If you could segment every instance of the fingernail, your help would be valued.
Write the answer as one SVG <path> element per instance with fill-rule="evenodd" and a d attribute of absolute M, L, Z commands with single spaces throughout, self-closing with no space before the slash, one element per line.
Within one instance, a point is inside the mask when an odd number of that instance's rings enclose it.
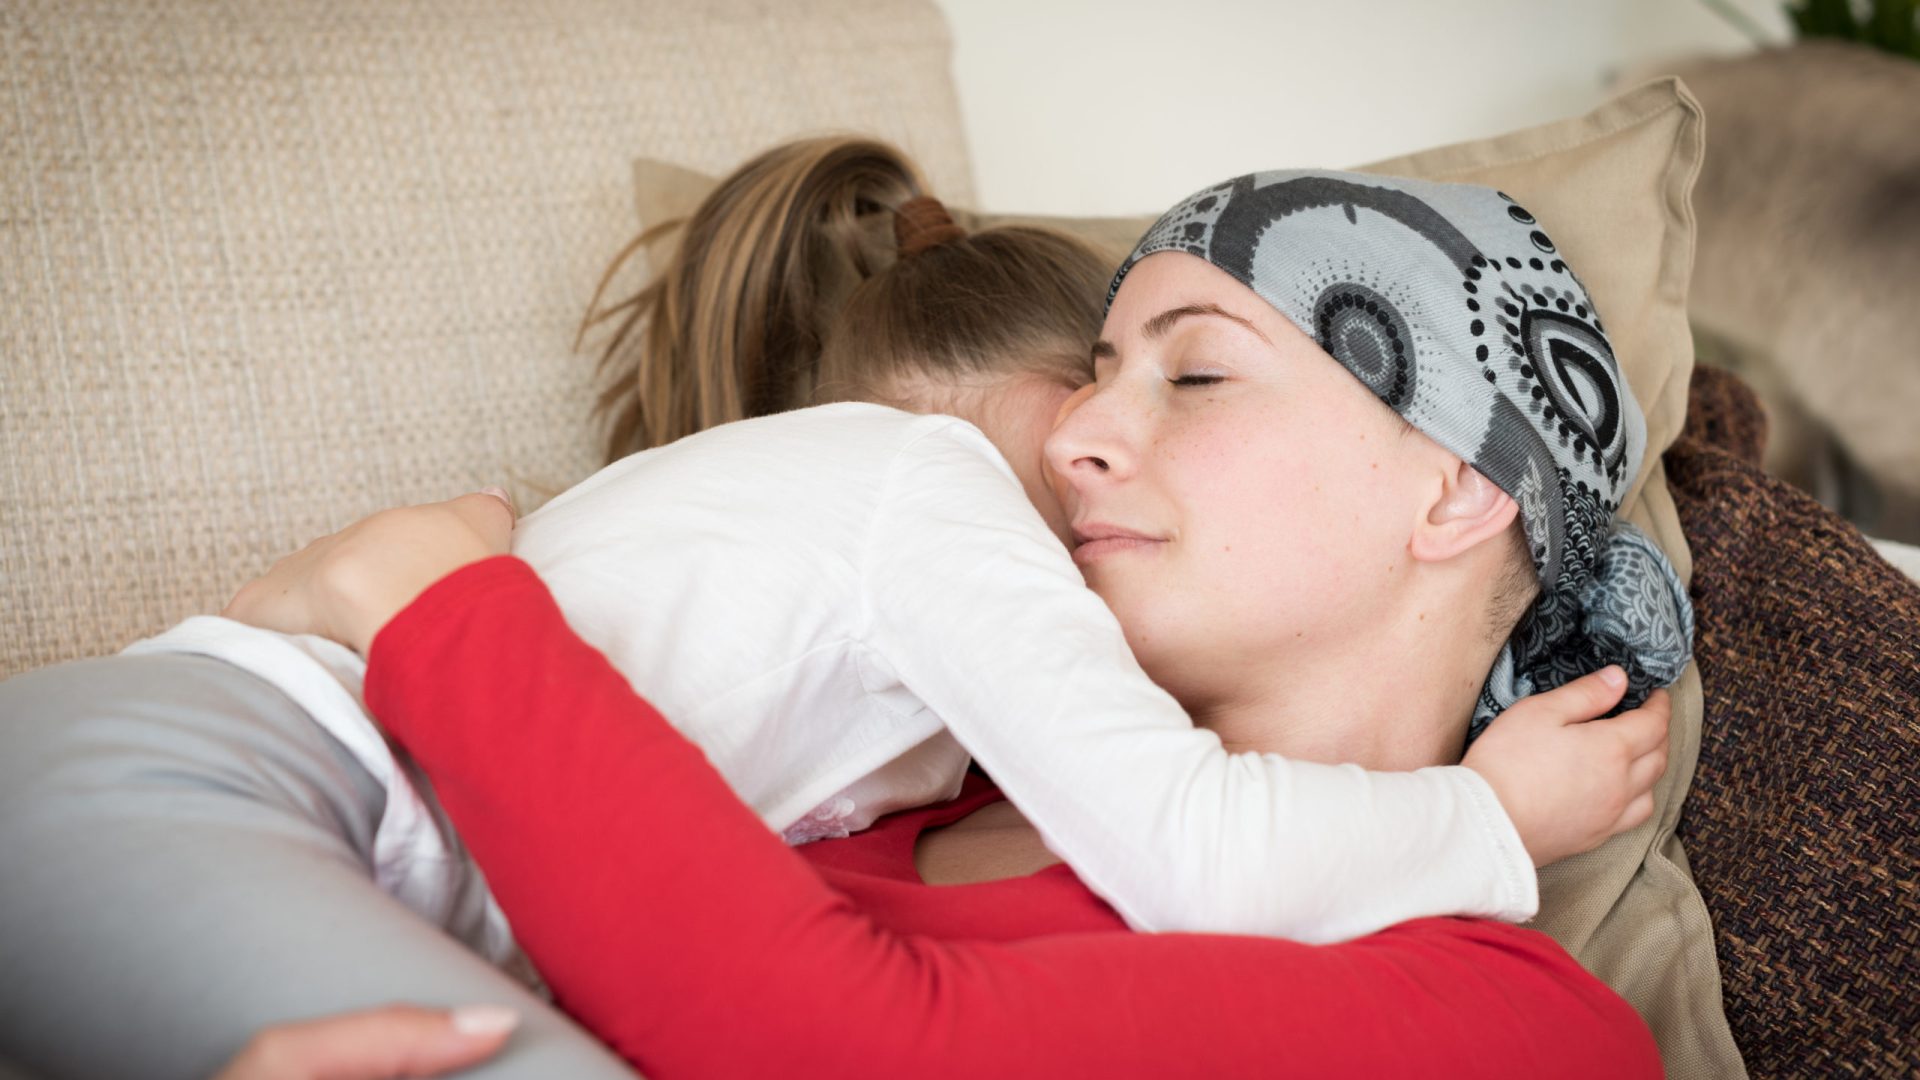
<path fill-rule="evenodd" d="M 1600 670 L 1600 678 L 1608 685 L 1616 688 L 1622 686 L 1626 683 L 1626 676 L 1624 670 L 1614 664 Z"/>
<path fill-rule="evenodd" d="M 508 493 L 501 487 L 493 485 L 489 485 L 480 489 L 480 493 L 492 495 L 507 503 L 510 507 L 513 505 L 512 500 Z"/>
<path fill-rule="evenodd" d="M 455 1008 L 451 1013 L 451 1023 L 456 1032 L 465 1035 L 494 1035 L 510 1031 L 516 1027 L 520 1019 L 519 1014 L 511 1009 L 496 1005 L 468 1005 Z"/>

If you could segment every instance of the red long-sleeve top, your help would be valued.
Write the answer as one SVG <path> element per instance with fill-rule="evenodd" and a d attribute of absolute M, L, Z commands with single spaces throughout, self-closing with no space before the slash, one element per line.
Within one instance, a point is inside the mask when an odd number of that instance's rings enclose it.
<path fill-rule="evenodd" d="M 633 691 L 616 668 L 570 629 L 543 583 L 521 559 L 505 555 L 465 566 L 432 586 L 381 630 L 371 647 L 364 695 L 369 708 L 424 767 L 558 1003 L 650 1077 L 1096 1075 L 1660 1076 L 1660 1061 L 1647 1029 L 1634 1011 L 1542 933 L 1475 919 L 1424 919 L 1331 947 L 1226 935 L 1134 934 L 1062 865 L 1022 878 L 945 888 L 922 885 L 912 865 L 915 836 L 999 797 L 976 778 L 952 804 L 898 815 L 857 837 L 789 849 L 738 799 L 697 748 Z"/>

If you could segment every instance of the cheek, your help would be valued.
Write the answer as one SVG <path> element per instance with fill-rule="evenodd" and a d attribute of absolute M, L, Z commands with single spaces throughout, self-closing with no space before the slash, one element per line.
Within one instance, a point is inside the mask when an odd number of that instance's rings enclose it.
<path fill-rule="evenodd" d="M 1309 440 L 1280 438 L 1273 425 L 1286 422 L 1281 416 L 1266 424 L 1258 414 L 1243 424 L 1217 424 L 1166 457 L 1168 466 L 1176 474 L 1169 485 L 1179 496 L 1183 532 L 1191 556 L 1212 563 L 1266 565 L 1326 549 L 1329 541 L 1326 525 L 1342 502 L 1340 486 L 1324 465 L 1308 456 Z"/>
<path fill-rule="evenodd" d="M 1197 529 L 1187 550 L 1196 597 L 1206 595 L 1210 608 L 1234 612 L 1235 621 L 1260 622 L 1342 592 L 1350 575 L 1343 561 L 1347 549 L 1346 530 L 1331 526 L 1338 513 L 1338 503 L 1323 486 L 1271 478 L 1267 483 L 1221 492 L 1220 512 L 1202 529 Z"/>
<path fill-rule="evenodd" d="M 1226 606 L 1249 620 L 1291 613 L 1298 605 L 1335 606 L 1397 570 L 1405 539 L 1394 526 L 1399 503 L 1389 472 L 1391 446 L 1378 445 L 1377 436 L 1360 437 L 1352 427 L 1298 423 L 1288 439 L 1277 438 L 1271 428 L 1222 428 L 1178 457 L 1183 533 L 1181 560 L 1189 588 L 1208 597 L 1210 607 Z"/>

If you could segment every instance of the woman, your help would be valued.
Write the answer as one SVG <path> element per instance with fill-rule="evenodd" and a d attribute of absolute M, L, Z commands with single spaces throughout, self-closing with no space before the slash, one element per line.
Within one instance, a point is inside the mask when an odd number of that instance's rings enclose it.
<path fill-rule="evenodd" d="M 1034 839 L 977 783 L 954 806 L 893 816 L 867 835 L 789 852 L 768 836 L 708 765 L 562 619 L 540 580 L 515 559 L 440 507 L 424 514 L 366 523 L 348 597 L 332 587 L 324 549 L 265 579 L 278 593 L 347 612 L 335 631 L 370 654 L 368 703 L 428 767 L 562 1001 L 628 1059 L 661 1073 L 744 1074 L 777 1062 L 799 1071 L 1244 1071 L 1269 1067 L 1280 1053 L 1303 1070 L 1524 1073 L 1658 1069 L 1630 1018 L 1560 996 L 1582 977 L 1550 962 L 1524 931 L 1426 920 L 1327 950 L 1203 936 L 1117 937 L 1044 874 L 998 880 L 1048 861 L 1040 854 L 989 870 L 942 854 L 982 831 Z M 1136 650 L 1223 737 L 1242 746 L 1411 765 L 1449 759 L 1490 699 L 1604 649 L 1608 601 L 1654 604 L 1671 585 L 1631 533 L 1593 549 L 1639 456 L 1603 339 L 1569 286 L 1498 271 L 1494 245 L 1457 245 L 1452 223 L 1499 206 L 1483 196 L 1332 175 L 1247 177 L 1176 207 L 1123 268 L 1100 348 L 1100 378 L 1047 444 L 1090 581 L 1123 617 Z M 1546 592 L 1540 610 L 1582 617 L 1489 641 L 1477 595 L 1501 573 L 1512 506 L 1494 495 L 1486 475 L 1534 476 L 1514 485 Z M 1316 653 L 1330 662 L 1361 656 L 1343 695 L 1398 699 L 1407 722 L 1396 732 L 1354 731 L 1339 707 L 1275 728 L 1277 674 Z M 1449 334 L 1429 317 L 1450 299 L 1474 312 L 1482 287 L 1508 333 L 1497 369 L 1485 350 L 1397 359 L 1393 344 Z M 1354 522 L 1329 558 L 1345 607 L 1302 602 L 1317 581 L 1285 514 L 1334 515 Z M 384 568 L 370 535 L 409 536 L 429 550 L 437 530 L 461 550 L 437 567 Z M 1401 260 L 1386 274 L 1367 245 L 1381 230 L 1435 238 L 1435 254 L 1386 244 Z M 614 847 L 647 855 L 613 860 L 570 840 L 582 819 L 608 822 Z M 645 823 L 680 814 L 703 822 L 699 836 L 648 834 Z M 558 679 L 566 733 L 527 726 L 529 711 L 552 706 Z M 1584 379 L 1534 392 L 1541 354 Z M 993 890 L 945 896 L 913 880 L 994 880 Z M 1457 258 L 1458 282 L 1437 284 L 1418 261 Z M 1325 280 L 1328 257 L 1360 265 L 1359 280 Z M 1556 448 L 1507 396 L 1517 386 L 1545 431 L 1562 434 Z M 1443 445 L 1477 429 L 1474 464 Z M 1288 312 L 1303 294 L 1325 321 Z M 1460 318 L 1459 336 L 1482 337 L 1483 321 Z M 1315 323 L 1334 357 L 1299 330 Z M 1559 346 L 1534 355 L 1529 330 Z M 1393 413 L 1426 421 L 1413 438 Z"/>

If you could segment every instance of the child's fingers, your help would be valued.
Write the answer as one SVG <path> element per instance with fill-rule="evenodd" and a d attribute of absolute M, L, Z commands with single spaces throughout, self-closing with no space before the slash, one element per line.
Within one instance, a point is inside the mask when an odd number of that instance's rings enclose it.
<path fill-rule="evenodd" d="M 1637 793 L 1649 791 L 1665 771 L 1667 766 L 1667 747 L 1664 738 L 1659 746 L 1635 759 L 1630 765 L 1628 771 L 1629 790 Z"/>
<path fill-rule="evenodd" d="M 1619 702 L 1627 689 L 1624 671 L 1618 665 L 1609 665 L 1600 670 L 1581 677 L 1552 690 L 1535 696 L 1551 707 L 1552 715 L 1562 723 L 1587 722 L 1604 714 Z"/>
<path fill-rule="evenodd" d="M 1617 719 L 1625 721 L 1621 726 L 1630 753 L 1636 757 L 1650 753 L 1664 746 L 1668 737 L 1670 718 L 1665 708 L 1651 705 L 1627 712 Z"/>
<path fill-rule="evenodd" d="M 1658 691 L 1641 706 L 1614 717 L 1584 722 L 1583 729 L 1598 732 L 1607 732 L 1619 740 L 1628 759 L 1637 758 L 1651 752 L 1666 742 L 1670 724 L 1670 711 L 1664 691 Z"/>
<path fill-rule="evenodd" d="M 1631 801 L 1611 828 L 1610 835 L 1616 835 L 1637 828 L 1651 818 L 1653 811 L 1653 794 L 1649 791 L 1638 796 Z"/>

